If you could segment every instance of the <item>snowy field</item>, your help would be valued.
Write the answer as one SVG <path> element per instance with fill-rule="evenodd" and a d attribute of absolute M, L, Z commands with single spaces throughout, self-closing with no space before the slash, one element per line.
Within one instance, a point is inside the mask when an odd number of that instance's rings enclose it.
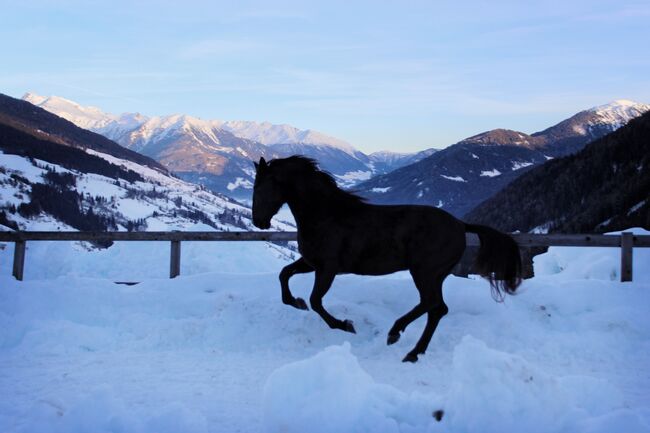
<path fill-rule="evenodd" d="M 400 361 L 417 341 L 425 319 L 413 323 L 395 346 L 385 346 L 386 335 L 394 320 L 417 303 L 417 292 L 406 272 L 384 277 L 339 276 L 324 303 L 335 316 L 354 320 L 358 335 L 330 330 L 315 313 L 296 310 L 281 304 L 277 273 L 284 262 L 246 257 L 251 252 L 228 243 L 219 257 L 213 250 L 183 256 L 184 276 L 166 280 L 168 244 L 164 244 L 164 254 L 129 248 L 92 254 L 77 246 L 33 247 L 29 250 L 24 283 L 10 279 L 11 247 L 0 252 L 0 414 L 0 432 L 376 432 L 649 432 L 650 420 L 650 250 L 635 249 L 634 283 L 618 283 L 619 249 L 554 248 L 535 261 L 536 277 L 523 283 L 519 295 L 496 304 L 485 281 L 449 277 L 443 286 L 450 313 L 442 320 L 428 350 L 416 365 Z M 307 298 L 313 277 L 308 274 L 291 279 L 294 294 Z M 113 284 L 120 265 L 142 283 L 132 286 Z M 148 273 L 153 260 L 162 260 L 159 278 Z M 440 423 L 432 415 L 438 409 L 445 412 Z M 206 265 L 210 260 L 219 261 L 214 269 Z"/>

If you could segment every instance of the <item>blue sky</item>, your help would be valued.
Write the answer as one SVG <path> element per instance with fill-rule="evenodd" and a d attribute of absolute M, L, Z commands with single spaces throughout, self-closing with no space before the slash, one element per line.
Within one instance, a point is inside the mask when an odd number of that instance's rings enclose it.
<path fill-rule="evenodd" d="M 213 2 L 181 1 L 1 1 L 0 46 L 2 50 L 0 92 L 19 97 L 27 90 L 46 95 L 58 95 L 111 112 L 137 111 L 149 115 L 183 113 L 205 118 L 269 121 L 318 130 L 348 141 L 365 152 L 383 149 L 406 151 L 446 146 L 473 134 L 500 127 L 531 133 L 555 123 L 580 110 L 621 98 L 650 103 L 650 2 L 606 1 L 411 1 L 281 2 L 263 1 Z"/>

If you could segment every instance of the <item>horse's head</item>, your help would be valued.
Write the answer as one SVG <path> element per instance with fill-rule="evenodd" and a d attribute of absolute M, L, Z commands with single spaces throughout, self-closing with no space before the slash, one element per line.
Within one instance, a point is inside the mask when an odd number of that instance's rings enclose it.
<path fill-rule="evenodd" d="M 252 213 L 253 223 L 256 227 L 263 229 L 267 229 L 271 227 L 271 219 L 279 210 L 286 201 L 277 178 L 277 174 L 273 172 L 273 168 L 262 157 L 258 163 L 254 163 L 256 170 L 256 174 L 254 187 Z"/>

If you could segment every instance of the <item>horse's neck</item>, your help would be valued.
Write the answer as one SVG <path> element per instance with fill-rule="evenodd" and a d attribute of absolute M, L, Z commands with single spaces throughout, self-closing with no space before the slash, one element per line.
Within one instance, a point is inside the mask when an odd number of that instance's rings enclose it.
<path fill-rule="evenodd" d="M 330 216 L 335 212 L 337 204 L 325 193 L 317 191 L 304 191 L 301 193 L 294 194 L 288 201 L 288 205 L 295 219 L 299 229 L 304 229 L 309 227 Z"/>
<path fill-rule="evenodd" d="M 299 198 L 294 198 L 287 203 L 293 215 L 299 229 L 307 228 L 319 220 L 323 215 L 323 211 L 322 206 L 312 202 L 312 200 L 302 200 Z"/>

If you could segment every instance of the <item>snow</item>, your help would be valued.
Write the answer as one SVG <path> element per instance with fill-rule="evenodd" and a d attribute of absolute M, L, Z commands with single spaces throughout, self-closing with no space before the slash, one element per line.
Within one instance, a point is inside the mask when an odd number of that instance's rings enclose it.
<path fill-rule="evenodd" d="M 546 254 L 535 257 L 535 275 L 544 275 L 561 273 L 565 277 L 581 279 L 594 279 L 616 281 L 620 280 L 620 248 L 607 248 L 551 247 Z M 633 256 L 633 264 L 634 278 L 644 281 L 650 281 L 650 267 L 646 264 L 650 263 L 650 249 L 634 249 Z M 650 232 L 642 228 L 631 228 L 623 231 L 641 235 L 649 235 Z M 611 234 L 619 234 L 622 232 L 611 232 Z"/>
<path fill-rule="evenodd" d="M 572 126 L 573 133 L 574 132 L 580 135 L 586 135 L 587 133 L 587 131 L 584 125 L 580 124 L 576 124 Z"/>
<path fill-rule="evenodd" d="M 633 206 L 628 210 L 627 214 L 628 216 L 640 209 L 641 207 L 645 205 L 646 201 L 647 200 L 642 200 L 642 201 Z"/>
<path fill-rule="evenodd" d="M 154 211 L 159 210 L 158 206 L 148 203 L 144 203 L 139 200 L 125 198 L 121 200 L 117 206 L 117 210 L 123 214 L 126 214 L 133 218 L 137 219 L 146 218 L 152 215 Z"/>
<path fill-rule="evenodd" d="M 459 176 L 453 176 L 439 175 L 442 177 L 449 180 L 459 182 L 467 182 L 463 177 Z"/>
<path fill-rule="evenodd" d="M 512 166 L 512 171 L 514 171 L 533 165 L 533 162 L 529 162 L 513 161 Z"/>
<path fill-rule="evenodd" d="M 480 176 L 485 177 L 495 177 L 501 175 L 501 173 L 499 170 L 495 169 L 488 171 L 481 171 L 481 172 Z"/>
<path fill-rule="evenodd" d="M 370 153 L 368 156 L 373 162 L 382 162 L 386 163 L 393 164 L 402 159 L 410 156 L 414 156 L 416 153 L 396 152 L 388 150 L 383 150 Z"/>
<path fill-rule="evenodd" d="M 315 146 L 325 146 L 339 149 L 354 157 L 357 151 L 348 143 L 343 140 L 329 136 L 320 132 L 308 129 L 302 130 L 292 126 L 284 124 L 279 125 L 266 122 L 242 121 L 214 121 L 218 123 L 219 127 L 237 136 L 258 142 L 265 145 L 280 144 L 299 144 Z"/>
<path fill-rule="evenodd" d="M 231 191 L 240 187 L 247 189 L 252 189 L 253 187 L 253 183 L 249 180 L 239 177 L 237 177 L 235 181 L 236 182 L 232 182 L 228 183 L 227 188 L 230 192 Z"/>
<path fill-rule="evenodd" d="M 342 175 L 335 175 L 336 180 L 338 185 L 343 188 L 348 188 L 353 186 L 363 181 L 367 180 L 371 178 L 373 173 L 370 171 L 357 170 L 348 172 Z"/>
<path fill-rule="evenodd" d="M 617 129 L 624 125 L 633 118 L 637 117 L 650 110 L 650 105 L 623 99 L 619 99 L 603 105 L 594 107 L 587 111 L 591 112 L 597 115 L 597 119 L 587 125 L 589 128 L 595 124 L 601 124 L 610 125 L 613 130 Z"/>
<path fill-rule="evenodd" d="M 310 358 L 288 364 L 274 371 L 266 381 L 263 402 L 263 415 L 268 432 L 288 433 L 315 432 L 399 432 L 401 427 L 414 431 L 425 430 L 431 421 L 430 401 L 423 397 L 412 397 L 392 386 L 379 384 L 362 368 L 357 358 L 352 354 L 350 342 L 346 342 L 342 345 L 330 346 Z"/>
<path fill-rule="evenodd" d="M 414 306 L 419 297 L 407 272 L 382 277 L 338 276 L 324 303 L 335 317 L 354 319 L 358 335 L 330 330 L 314 312 L 297 310 L 281 304 L 277 275 L 283 263 L 237 247 L 247 243 L 194 243 L 214 250 L 200 251 L 183 242 L 182 276 L 171 280 L 164 277 L 168 264 L 168 246 L 142 242 L 139 252 L 100 253 L 84 250 L 78 243 L 29 242 L 25 282 L 16 282 L 10 275 L 12 244 L 0 252 L 0 386 L 6 398 L 0 400 L 0 432 L 180 432 L 303 432 L 307 431 L 386 432 L 650 432 L 650 316 L 646 313 L 650 302 L 650 249 L 634 250 L 634 282 L 618 283 L 620 251 L 614 248 L 553 248 L 535 260 L 536 277 L 525 281 L 518 295 L 496 304 L 484 279 L 447 278 L 443 289 L 450 313 L 443 318 L 427 352 L 416 365 L 399 362 L 418 339 L 424 323 L 422 318 L 410 326 L 396 345 L 385 346 L 386 333 L 395 319 Z M 294 294 L 307 299 L 314 275 L 297 275 L 290 281 Z M 112 281 L 140 268 L 139 285 L 116 285 Z M 431 415 L 440 409 L 445 412 L 440 423 Z M 158 277 L 143 268 L 159 266 Z M 162 263 L 156 264 L 147 256 L 158 255 Z"/>
<path fill-rule="evenodd" d="M 28 92 L 24 95 L 22 99 L 53 113 L 58 115 L 84 129 L 99 129 L 104 128 L 118 120 L 118 117 L 113 115 L 102 112 L 99 108 L 90 106 L 84 107 L 73 101 L 57 96 L 51 96 L 47 97 Z"/>
<path fill-rule="evenodd" d="M 336 179 L 345 182 L 357 182 L 367 180 L 371 178 L 373 172 L 369 171 L 357 170 L 359 171 L 354 171 L 348 172 L 342 175 L 336 175 Z"/>

